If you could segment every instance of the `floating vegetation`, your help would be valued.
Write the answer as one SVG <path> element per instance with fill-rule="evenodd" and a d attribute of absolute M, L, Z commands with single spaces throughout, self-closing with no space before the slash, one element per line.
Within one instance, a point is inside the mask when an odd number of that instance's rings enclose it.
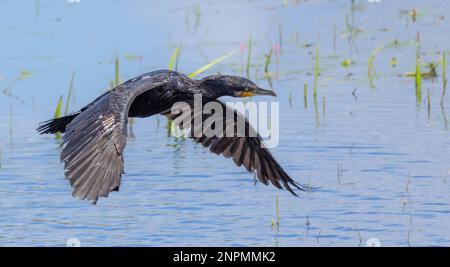
<path fill-rule="evenodd" d="M 18 76 L 1 91 L 6 95 L 15 99 L 24 102 L 18 97 L 13 95 L 12 93 L 12 89 L 15 84 L 20 81 L 28 78 L 32 76 L 32 74 L 31 72 L 26 70 L 22 70 Z"/>
<path fill-rule="evenodd" d="M 65 113 L 63 114 L 67 115 L 69 112 L 69 108 L 70 102 L 72 95 L 74 81 L 75 75 L 75 71 L 72 72 L 74 73 L 72 73 L 69 85 L 67 98 L 66 100 Z"/>
<path fill-rule="evenodd" d="M 392 67 L 396 67 L 398 63 L 397 59 L 395 58 L 397 57 L 393 57 L 390 62 L 390 64 Z"/>
<path fill-rule="evenodd" d="M 347 68 L 351 66 L 351 64 L 352 66 L 354 62 L 350 59 L 347 59 L 343 61 L 342 60 L 341 65 L 346 68 Z"/>
<path fill-rule="evenodd" d="M 437 77 L 436 64 L 434 63 L 429 63 L 425 65 L 428 69 L 429 70 L 425 72 L 421 71 L 421 74 L 420 72 L 421 79 L 426 79 L 433 78 Z M 416 77 L 416 71 L 414 72 L 407 72 L 402 76 L 409 77 Z M 421 66 L 418 67 L 421 69 Z M 417 70 L 417 65 L 416 68 Z M 424 66 L 423 64 L 422 66 Z"/>
<path fill-rule="evenodd" d="M 132 54 L 125 54 L 124 57 L 125 60 L 130 61 L 140 61 L 142 57 L 143 56 Z"/>

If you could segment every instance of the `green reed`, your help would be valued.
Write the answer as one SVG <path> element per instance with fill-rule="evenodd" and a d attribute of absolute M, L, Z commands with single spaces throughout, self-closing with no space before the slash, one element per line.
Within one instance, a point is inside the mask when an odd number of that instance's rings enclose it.
<path fill-rule="evenodd" d="M 212 61 L 204 66 L 193 72 L 188 75 L 189 78 L 193 78 L 197 76 L 199 74 L 209 69 L 215 65 L 221 62 L 229 57 L 235 53 L 237 52 L 235 51 L 231 51 L 233 52 L 229 52 L 222 56 Z"/>
<path fill-rule="evenodd" d="M 251 62 L 252 46 L 253 41 L 252 40 L 252 35 L 251 30 L 249 34 L 248 45 L 248 53 L 247 57 L 246 74 L 248 79 L 250 76 L 250 68 Z"/>
<path fill-rule="evenodd" d="M 272 219 L 272 227 L 274 227 L 275 226 L 277 230 L 279 229 L 280 221 L 279 203 L 279 197 L 280 196 L 276 195 L 276 204 L 275 202 L 276 215 L 275 219 Z"/>
<path fill-rule="evenodd" d="M 417 41 L 416 61 L 415 76 L 415 81 L 416 97 L 417 105 L 419 106 L 421 102 L 422 96 L 422 79 L 421 70 L 420 47 L 420 39 L 418 36 Z"/>
<path fill-rule="evenodd" d="M 447 80 L 446 75 L 446 51 L 443 52 L 442 65 L 443 89 L 441 99 L 441 105 L 443 108 L 444 104 L 444 101 L 446 93 Z"/>
<path fill-rule="evenodd" d="M 317 98 L 317 89 L 318 85 L 319 67 L 319 44 L 317 44 L 316 47 L 315 65 L 314 68 L 314 90 L 313 94 L 314 98 Z"/>
<path fill-rule="evenodd" d="M 66 100 L 65 113 L 63 114 L 67 115 L 69 112 L 69 108 L 70 102 L 72 95 L 74 81 L 75 75 L 75 71 L 72 72 L 74 73 L 72 73 L 69 85 L 67 98 Z"/>
<path fill-rule="evenodd" d="M 180 45 L 178 45 L 173 52 L 170 59 L 169 66 L 168 65 L 169 70 L 173 70 L 177 71 L 178 69 L 179 56 L 180 54 L 181 49 Z M 167 119 L 166 127 L 167 131 L 167 136 L 170 137 L 172 132 L 172 128 L 173 122 L 171 119 Z"/>
<path fill-rule="evenodd" d="M 272 47 L 269 51 L 270 52 L 266 55 L 266 59 L 264 69 L 266 75 L 269 74 L 269 67 L 272 57 L 273 51 Z"/>
<path fill-rule="evenodd" d="M 178 69 L 178 65 L 179 57 L 181 49 L 182 48 L 178 45 L 175 49 L 171 56 L 169 64 L 168 69 L 171 70 L 177 71 Z"/>
<path fill-rule="evenodd" d="M 63 102 L 63 97 L 62 94 L 59 98 L 58 102 L 57 103 L 55 111 L 54 116 L 55 119 L 61 117 L 61 113 Z M 58 131 L 55 135 L 55 139 L 60 139 L 61 137 L 60 133 Z"/>

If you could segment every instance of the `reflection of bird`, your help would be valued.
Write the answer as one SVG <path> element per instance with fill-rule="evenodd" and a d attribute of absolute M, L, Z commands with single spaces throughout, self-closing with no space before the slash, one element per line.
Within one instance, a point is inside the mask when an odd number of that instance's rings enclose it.
<path fill-rule="evenodd" d="M 96 202 L 99 196 L 107 197 L 110 191 L 118 191 L 124 164 L 123 155 L 127 134 L 127 117 L 148 117 L 159 113 L 175 120 L 177 116 L 170 113 L 173 104 L 180 101 L 193 104 L 194 94 L 201 94 L 203 103 L 214 101 L 222 107 L 224 111 L 230 111 L 236 124 L 240 122 L 245 125 L 246 131 L 244 136 L 232 135 L 207 137 L 203 134 L 192 139 L 201 144 L 217 154 L 222 154 L 226 157 L 232 157 L 238 166 L 244 165 L 248 171 L 256 172 L 259 180 L 267 185 L 269 181 L 278 188 L 284 188 L 296 195 L 290 186 L 303 190 L 295 181 L 291 179 L 276 161 L 263 143 L 259 135 L 248 135 L 247 131 L 254 131 L 244 116 L 228 107 L 216 98 L 223 96 L 243 97 L 257 95 L 276 95 L 273 91 L 261 89 L 252 82 L 244 78 L 225 75 L 216 75 L 207 77 L 201 80 L 193 80 L 183 75 L 172 71 L 163 70 L 147 73 L 130 80 L 103 94 L 77 112 L 58 118 L 41 123 L 37 131 L 42 134 L 47 133 L 65 132 L 63 139 L 63 148 L 60 158 L 64 163 L 66 177 L 70 182 L 74 189 L 73 195 L 81 199 L 87 199 Z M 205 123 L 207 117 L 203 117 L 201 122 Z M 224 115 L 223 124 L 227 123 Z"/>

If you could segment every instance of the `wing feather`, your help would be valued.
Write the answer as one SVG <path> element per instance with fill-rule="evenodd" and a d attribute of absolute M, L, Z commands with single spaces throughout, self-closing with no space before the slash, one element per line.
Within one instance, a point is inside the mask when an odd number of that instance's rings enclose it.
<path fill-rule="evenodd" d="M 264 144 L 260 136 L 256 134 L 256 130 L 251 126 L 245 116 L 227 106 L 223 102 L 216 100 L 222 107 L 224 116 L 223 121 L 224 124 L 223 129 L 230 130 L 230 125 L 235 125 L 244 124 L 247 134 L 243 137 L 238 137 L 236 129 L 234 129 L 234 136 L 230 136 L 220 137 L 216 136 L 210 137 L 203 136 L 199 137 L 193 137 L 194 141 L 209 149 L 212 153 L 221 154 L 228 158 L 232 158 L 237 166 L 244 166 L 248 172 L 256 172 L 257 179 L 264 184 L 268 186 L 269 182 L 279 189 L 285 189 L 297 197 L 297 195 L 292 188 L 294 187 L 304 192 L 304 189 L 291 178 L 281 167 Z M 196 110 L 191 104 L 191 125 L 195 125 L 191 132 L 191 136 L 200 126 L 194 124 L 194 118 L 202 114 L 195 114 Z M 210 126 L 211 121 L 207 121 L 208 115 L 202 115 L 203 128 Z M 233 122 L 227 121 L 226 115 L 228 111 L 233 113 Z M 175 115 L 164 112 L 162 114 L 174 119 L 182 114 Z"/>

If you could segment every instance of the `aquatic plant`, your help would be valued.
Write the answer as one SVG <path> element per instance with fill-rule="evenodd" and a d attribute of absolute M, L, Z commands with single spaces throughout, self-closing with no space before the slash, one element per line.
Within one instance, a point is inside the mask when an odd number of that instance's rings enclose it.
<path fill-rule="evenodd" d="M 353 61 L 351 59 L 347 59 L 343 61 L 342 60 L 341 65 L 346 68 L 347 68 L 351 66 L 352 64 L 353 66 Z"/>
<path fill-rule="evenodd" d="M 441 102 L 440 102 L 442 109 L 444 105 L 444 101 L 446 93 L 447 80 L 446 75 L 446 51 L 443 52 L 442 65 L 443 89 L 441 98 Z"/>
<path fill-rule="evenodd" d="M 58 118 L 61 117 L 61 113 L 63 100 L 63 96 L 61 95 L 59 98 L 58 102 L 57 103 L 54 115 L 54 118 Z M 60 139 L 61 137 L 60 133 L 58 131 L 55 135 L 55 139 Z"/>
<path fill-rule="evenodd" d="M 444 83 L 444 87 L 448 86 L 447 85 L 447 62 L 446 58 L 447 58 L 445 50 L 442 54 L 442 80 Z"/>
<path fill-rule="evenodd" d="M 269 75 L 270 71 L 269 73 L 269 65 L 271 61 L 273 52 L 273 48 L 271 48 L 266 56 L 265 55 L 266 59 L 264 69 L 265 75 Z"/>
<path fill-rule="evenodd" d="M 250 76 L 250 66 L 251 62 L 252 46 L 253 41 L 252 40 L 252 35 L 251 30 L 249 34 L 248 45 L 248 52 L 247 57 L 246 74 L 248 79 Z"/>
<path fill-rule="evenodd" d="M 416 97 L 417 105 L 419 106 L 421 102 L 421 91 L 422 83 L 421 68 L 420 63 L 421 65 L 420 54 L 420 38 L 418 34 L 417 41 L 416 61 L 415 79 Z"/>
<path fill-rule="evenodd" d="M 181 49 L 182 48 L 178 45 L 175 49 L 171 56 L 169 64 L 168 69 L 171 70 L 177 71 L 178 69 L 178 62 L 179 56 Z"/>
<path fill-rule="evenodd" d="M 279 197 L 280 196 L 276 195 L 276 203 L 275 207 L 276 211 L 276 215 L 275 219 L 272 219 L 272 227 L 276 227 L 277 231 L 278 231 L 280 223 L 279 208 Z"/>
<path fill-rule="evenodd" d="M 319 68 L 319 44 L 317 44 L 316 47 L 315 63 L 314 70 L 314 88 L 313 95 L 316 100 L 317 97 L 317 88 L 318 84 Z"/>
<path fill-rule="evenodd" d="M 69 85 L 67 98 L 66 100 L 65 113 L 63 114 L 67 115 L 69 112 L 69 108 L 70 102 L 72 95 L 74 81 L 75 75 L 75 71 L 73 71 L 71 77 Z"/>
<path fill-rule="evenodd" d="M 193 78 L 197 76 L 199 74 L 209 69 L 215 65 L 221 62 L 227 58 L 233 55 L 237 51 L 231 51 L 233 52 L 229 52 L 222 56 L 212 61 L 204 66 L 193 72 L 188 75 L 189 78 Z"/>

